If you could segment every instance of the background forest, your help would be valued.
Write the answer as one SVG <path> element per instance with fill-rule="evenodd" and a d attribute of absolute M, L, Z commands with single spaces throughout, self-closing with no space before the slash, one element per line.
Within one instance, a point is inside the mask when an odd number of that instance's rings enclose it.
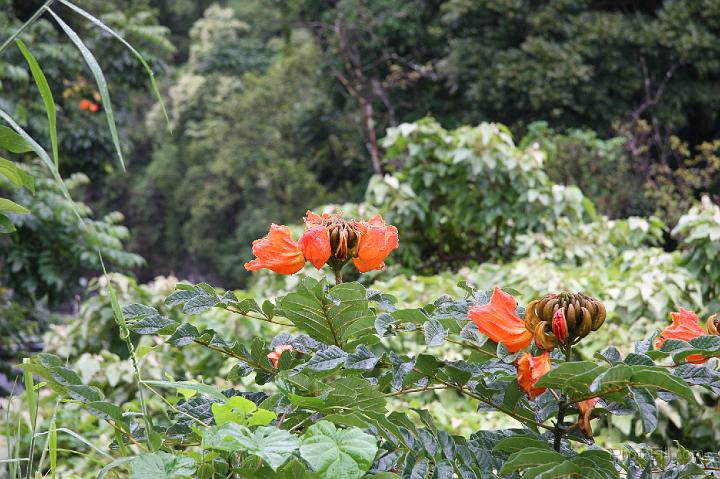
<path fill-rule="evenodd" d="M 165 309 L 162 299 L 179 279 L 194 283 L 205 281 L 247 297 L 280 294 L 295 286 L 297 280 L 247 272 L 242 264 L 252 259 L 251 241 L 266 234 L 269 222 L 300 228 L 303 213 L 330 205 L 365 218 L 378 211 L 401 231 L 400 247 L 385 270 L 351 277 L 394 294 L 402 304 L 428 302 L 443 293 L 458 296 L 460 280 L 485 288 L 498 284 L 514 288 L 528 300 L 551 290 L 581 290 L 601 298 L 608 307 L 608 326 L 581 353 L 587 358 L 630 332 L 642 338 L 667 321 L 667 312 L 681 307 L 705 314 L 720 310 L 720 3 L 709 0 L 644 1 L 636 0 L 527 1 L 438 0 L 84 0 L 75 2 L 103 20 L 142 53 L 156 74 L 170 121 L 148 89 L 148 78 L 130 51 L 80 17 L 66 20 L 94 53 L 108 79 L 126 171 L 122 171 L 95 82 L 77 50 L 46 17 L 21 35 L 41 64 L 57 103 L 60 170 L 88 227 L 80 228 L 71 202 L 33 156 L 19 152 L 35 181 L 35 193 L 1 182 L 2 195 L 29 209 L 30 215 L 9 215 L 13 231 L 0 237 L 0 372 L 5 376 L 0 387 L 8 395 L 18 371 L 10 365 L 28 351 L 52 351 L 86 372 L 83 380 L 128 398 L 133 387 L 123 342 L 107 333 L 115 327 L 96 250 L 101 249 L 124 304 L 144 301 Z M 20 50 L 11 46 L 0 58 L 0 106 L 35 138 L 48 139 L 47 115 Z M 666 406 L 651 440 L 664 447 L 676 441 L 700 451 L 720 441 L 717 399 L 706 398 L 711 409 Z M 179 357 L 168 352 L 165 359 L 146 362 L 148 375 L 193 378 L 229 365 L 214 357 Z M 0 41 L 44 4 L 39 0 L 0 0 Z M 478 429 L 480 418 L 455 423 L 459 406 L 434 400 L 436 419 L 455 432 L 468 433 Z M 629 419 L 601 425 L 606 440 L 640 439 L 641 427 Z M 255 335 L 261 326 L 250 323 L 227 324 L 225 312 L 209 312 L 202 320 L 218 329 Z M 78 428 L 93 431 L 97 420 L 82 416 Z M 86 461 L 76 457 L 69 467 L 86 468 Z"/>

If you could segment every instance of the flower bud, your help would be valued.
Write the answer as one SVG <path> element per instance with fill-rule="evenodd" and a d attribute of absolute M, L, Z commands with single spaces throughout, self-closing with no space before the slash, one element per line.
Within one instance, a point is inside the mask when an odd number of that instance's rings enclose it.
<path fill-rule="evenodd" d="M 554 314 L 552 324 L 552 331 L 555 336 L 560 342 L 564 342 L 567 338 L 568 334 L 568 327 L 564 311 L 563 309 L 558 309 Z"/>
<path fill-rule="evenodd" d="M 580 293 L 563 292 L 559 294 L 550 294 L 540 299 L 532 301 L 527 305 L 525 317 L 526 328 L 534 335 L 536 344 L 543 349 L 552 349 L 559 343 L 574 344 L 586 336 L 592 331 L 599 329 L 606 319 L 606 311 L 604 305 L 598 300 Z"/>
<path fill-rule="evenodd" d="M 706 326 L 707 324 L 708 334 L 713 335 L 720 335 L 720 314 L 717 313 L 710 316 L 707 321 Z"/>

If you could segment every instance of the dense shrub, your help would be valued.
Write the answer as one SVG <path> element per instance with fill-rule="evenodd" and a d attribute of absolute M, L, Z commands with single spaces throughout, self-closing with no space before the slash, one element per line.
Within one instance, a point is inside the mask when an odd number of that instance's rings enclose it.
<path fill-rule="evenodd" d="M 390 129 L 383 143 L 387 150 L 386 159 L 392 166 L 392 176 L 374 179 L 369 188 L 368 201 L 379 208 L 389 220 L 407 232 L 401 245 L 400 258 L 404 264 L 414 269 L 430 271 L 470 261 L 484 261 L 508 258 L 516 251 L 518 234 L 545 231 L 559 221 L 569 219 L 568 230 L 572 230 L 574 224 L 595 213 L 578 188 L 552 184 L 543 169 L 543 154 L 537 148 L 519 149 L 514 145 L 509 131 L 502 125 L 484 123 L 475 128 L 465 127 L 447 131 L 430 117 L 420 121 Z"/>

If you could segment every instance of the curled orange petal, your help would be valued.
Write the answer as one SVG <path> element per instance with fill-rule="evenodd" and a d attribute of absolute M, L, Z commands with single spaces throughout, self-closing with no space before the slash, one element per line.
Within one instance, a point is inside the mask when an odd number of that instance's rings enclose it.
<path fill-rule="evenodd" d="M 283 351 L 290 350 L 288 351 L 293 351 L 294 349 L 292 345 L 288 345 L 284 344 L 285 345 L 279 345 L 275 347 L 273 351 L 267 354 L 267 358 L 272 362 L 274 367 L 276 368 L 278 367 L 278 363 Z"/>
<path fill-rule="evenodd" d="M 304 256 L 317 269 L 321 269 L 327 262 L 331 255 L 330 235 L 328 229 L 321 225 L 316 225 L 308 228 L 298 241 L 298 245 Z"/>
<path fill-rule="evenodd" d="M 656 343 L 657 348 L 661 347 L 665 340 L 670 339 L 676 339 L 684 341 L 689 341 L 706 333 L 699 324 L 699 319 L 696 313 L 680 308 L 680 311 L 671 313 L 673 324 L 662 331 Z M 687 359 L 688 362 L 695 363 L 703 363 L 708 359 L 700 355 L 690 355 Z"/>
<path fill-rule="evenodd" d="M 599 397 L 593 398 L 578 402 L 577 406 L 579 410 L 578 424 L 580 429 L 588 438 L 592 438 L 592 428 L 590 422 L 591 415 L 592 411 L 595 407 L 599 400 Z"/>
<path fill-rule="evenodd" d="M 280 274 L 294 274 L 304 267 L 305 259 L 302 252 L 296 243 L 292 240 L 288 226 L 272 224 L 268 233 L 265 237 L 254 241 L 252 249 L 256 259 L 244 264 L 245 268 L 250 271 L 266 268 Z"/>
<path fill-rule="evenodd" d="M 476 324 L 480 332 L 496 342 L 503 342 L 510 352 L 516 352 L 528 346 L 534 336 L 526 328 L 524 323 L 515 310 L 516 304 L 514 297 L 499 288 L 495 287 L 489 304 L 471 307 L 467 316 Z"/>
<path fill-rule="evenodd" d="M 518 385 L 527 393 L 529 398 L 533 399 L 541 394 L 545 392 L 546 388 L 538 388 L 534 387 L 535 383 L 545 374 L 551 369 L 551 364 L 549 352 L 545 352 L 537 357 L 533 356 L 529 353 L 522 354 L 516 361 L 516 365 L 518 373 Z"/>
<path fill-rule="evenodd" d="M 391 225 L 386 225 L 380 214 L 368 221 L 359 221 L 355 223 L 359 233 L 358 251 L 357 256 L 352 260 L 358 271 L 363 273 L 374 269 L 382 269 L 384 266 L 384 260 L 399 244 L 399 240 L 397 228 Z"/>

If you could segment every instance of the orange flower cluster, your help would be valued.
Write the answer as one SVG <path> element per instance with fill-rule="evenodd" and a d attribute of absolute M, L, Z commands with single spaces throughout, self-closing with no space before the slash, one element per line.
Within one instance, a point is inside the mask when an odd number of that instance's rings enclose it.
<path fill-rule="evenodd" d="M 662 331 L 656 343 L 656 348 L 660 348 L 667 339 L 675 339 L 685 341 L 689 341 L 695 338 L 706 334 L 717 335 L 720 328 L 720 320 L 717 314 L 710 316 L 707 321 L 707 334 L 699 324 L 699 319 L 696 313 L 680 308 L 680 311 L 671 313 L 673 323 Z M 691 355 L 687 357 L 687 362 L 698 364 L 706 362 L 709 359 L 699 355 Z"/>
<path fill-rule="evenodd" d="M 517 352 L 529 346 L 533 339 L 534 335 L 524 320 L 516 313 L 516 301 L 513 296 L 495 287 L 489 303 L 485 305 L 471 307 L 467 317 L 475 323 L 479 331 L 487 336 L 495 342 L 502 342 L 510 352 Z M 545 351 L 539 356 L 533 356 L 529 351 L 519 356 L 516 362 L 518 384 L 532 401 L 547 389 L 534 386 L 541 377 L 551 370 L 551 363 L 549 352 Z M 569 328 L 564 308 L 557 307 L 553 304 L 548 313 L 552 315 L 552 321 L 549 326 L 556 340 L 562 342 L 567 340 L 576 328 Z M 600 398 L 592 398 L 577 403 L 578 411 L 578 428 L 588 437 L 592 437 L 592 430 L 590 422 L 592 412 Z M 559 298 L 559 295 L 550 295 L 549 298 Z M 592 319 L 596 319 L 594 314 Z"/>
<path fill-rule="evenodd" d="M 89 111 L 93 113 L 95 113 L 100 110 L 99 109 L 99 105 L 96 103 L 88 99 L 83 99 L 79 102 L 78 107 L 79 109 L 85 111 Z"/>
<path fill-rule="evenodd" d="M 360 273 L 383 268 L 385 258 L 398 247 L 399 241 L 397 229 L 391 225 L 386 225 L 381 216 L 377 215 L 369 221 L 359 220 L 346 220 L 340 217 L 341 213 L 318 215 L 308 210 L 304 221 L 307 228 L 297 243 L 292 240 L 288 226 L 272 224 L 268 235 L 253 242 L 253 253 L 257 258 L 245 264 L 245 268 L 250 271 L 266 268 L 280 274 L 294 274 L 303 268 L 306 260 L 319 270 L 326 264 L 337 270 L 351 260 Z"/>

